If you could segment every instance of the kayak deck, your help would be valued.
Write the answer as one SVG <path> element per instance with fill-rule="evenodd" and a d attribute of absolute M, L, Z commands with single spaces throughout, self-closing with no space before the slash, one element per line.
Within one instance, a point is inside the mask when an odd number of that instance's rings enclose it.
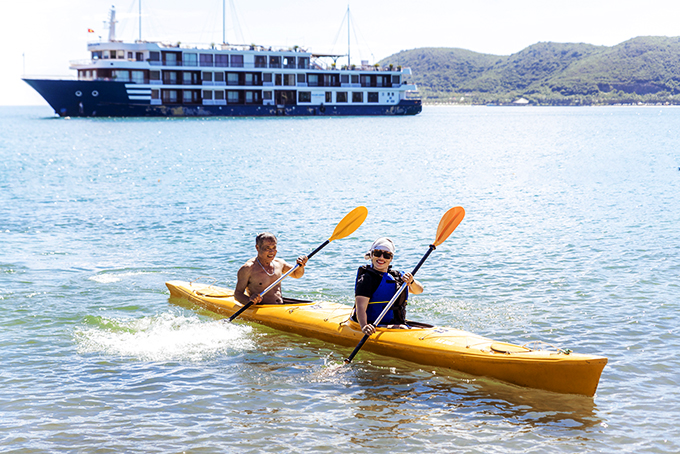
<path fill-rule="evenodd" d="M 518 385 L 561 393 L 594 396 L 602 371 L 607 363 L 606 357 L 574 353 L 564 350 L 539 350 L 508 343 L 495 341 L 469 332 L 447 327 L 436 327 L 416 323 L 412 330 L 379 328 L 364 346 L 364 350 L 421 364 L 452 369 L 474 375 L 490 377 Z M 308 302 L 296 301 L 291 304 L 255 305 L 241 314 L 240 318 L 254 321 L 273 328 L 349 347 L 355 347 L 363 336 L 359 325 L 350 319 L 351 308 L 341 304 L 329 302 Z M 165 283 L 173 297 L 183 298 L 211 311 L 226 316 L 232 315 L 243 306 L 234 299 L 232 290 L 205 284 L 176 281 L 170 281 Z"/>

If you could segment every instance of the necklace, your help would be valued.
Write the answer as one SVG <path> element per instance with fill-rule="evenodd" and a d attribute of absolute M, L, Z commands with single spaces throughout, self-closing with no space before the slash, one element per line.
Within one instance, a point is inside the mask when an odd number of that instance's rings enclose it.
<path fill-rule="evenodd" d="M 267 271 L 259 260 L 259 257 L 257 257 L 256 260 L 265 273 L 269 276 L 273 276 L 275 274 L 275 270 L 273 266 L 272 265 L 273 270 L 272 274 Z"/>

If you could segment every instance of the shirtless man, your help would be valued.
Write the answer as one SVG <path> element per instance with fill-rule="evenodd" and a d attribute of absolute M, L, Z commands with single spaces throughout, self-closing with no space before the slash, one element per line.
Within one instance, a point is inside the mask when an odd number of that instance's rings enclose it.
<path fill-rule="evenodd" d="M 237 276 L 237 283 L 234 292 L 235 299 L 242 304 L 246 304 L 251 301 L 255 304 L 263 303 L 274 304 L 282 304 L 283 300 L 280 283 L 264 295 L 260 296 L 261 292 L 293 267 L 281 259 L 275 258 L 277 253 L 277 239 L 272 233 L 261 233 L 256 238 L 256 244 L 257 256 L 247 261 L 239 270 Z M 304 268 L 308 260 L 307 256 L 300 256 L 297 260 L 298 268 L 289 275 L 295 278 L 301 278 L 304 274 Z"/>

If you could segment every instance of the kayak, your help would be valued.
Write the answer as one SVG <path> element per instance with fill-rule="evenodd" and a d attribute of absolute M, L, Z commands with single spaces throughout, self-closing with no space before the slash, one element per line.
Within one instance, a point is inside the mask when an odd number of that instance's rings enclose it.
<path fill-rule="evenodd" d="M 594 396 L 603 370 L 608 361 L 605 357 L 586 354 L 580 354 L 558 348 L 542 349 L 496 341 L 469 332 L 447 327 L 440 327 L 409 321 L 410 329 L 392 329 L 379 327 L 362 349 L 424 365 L 447 368 L 474 375 L 489 377 L 525 387 L 540 389 L 560 393 Z M 338 303 L 289 300 L 283 304 L 253 305 L 239 317 L 277 329 L 349 347 L 355 347 L 363 336 L 359 324 L 350 319 L 351 307 Z M 234 299 L 232 290 L 202 283 L 177 281 L 170 281 L 165 283 L 173 297 L 186 299 L 204 308 L 221 315 L 230 316 L 244 306 Z"/>

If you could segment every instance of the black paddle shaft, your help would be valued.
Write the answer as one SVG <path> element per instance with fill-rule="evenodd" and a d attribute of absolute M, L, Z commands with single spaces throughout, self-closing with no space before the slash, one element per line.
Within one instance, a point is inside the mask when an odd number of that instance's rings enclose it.
<path fill-rule="evenodd" d="M 313 256 L 323 248 L 330 243 L 330 240 L 327 240 L 323 243 L 308 255 L 308 259 L 312 258 Z"/>
<path fill-rule="evenodd" d="M 354 350 L 349 357 L 344 360 L 344 364 L 349 364 L 361 349 L 368 339 L 369 339 L 370 335 L 365 334 Z M 416 266 L 411 273 L 414 276 L 429 256 L 436 248 L 435 244 L 431 244 L 428 250 Z M 396 298 L 392 299 L 385 310 L 385 312 L 390 308 Z M 381 318 L 375 321 L 375 325 L 377 326 L 381 320 Z M 400 294 L 401 292 L 397 293 Z"/>

